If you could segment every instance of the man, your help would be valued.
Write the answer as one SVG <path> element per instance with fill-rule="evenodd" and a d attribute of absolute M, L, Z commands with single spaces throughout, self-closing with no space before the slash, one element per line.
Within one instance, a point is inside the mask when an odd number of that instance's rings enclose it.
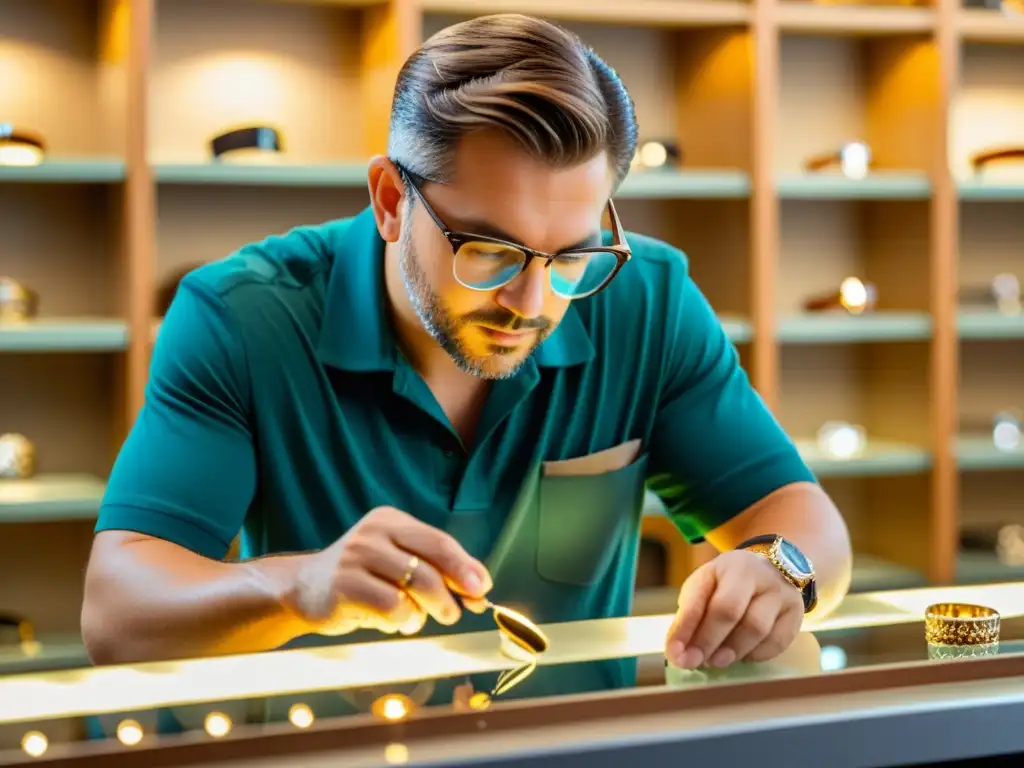
<path fill-rule="evenodd" d="M 87 648 L 97 663 L 268 650 L 308 636 L 373 637 L 493 628 L 483 600 L 514 604 L 542 623 L 624 615 L 630 611 L 644 480 L 659 477 L 672 517 L 690 541 L 709 540 L 721 553 L 684 584 L 665 652 L 681 668 L 773 658 L 794 640 L 807 610 L 830 611 L 848 590 L 852 554 L 843 520 L 739 368 L 736 352 L 692 279 L 683 253 L 650 238 L 624 233 L 611 200 L 634 155 L 637 132 L 632 102 L 617 75 L 574 36 L 546 22 L 515 14 L 471 20 L 438 33 L 407 61 L 396 86 L 387 156 L 371 159 L 368 175 L 370 207 L 355 217 L 274 236 L 191 273 L 182 281 L 155 346 L 147 399 L 111 474 L 88 571 L 82 625 Z M 241 530 L 242 563 L 222 558 Z"/>

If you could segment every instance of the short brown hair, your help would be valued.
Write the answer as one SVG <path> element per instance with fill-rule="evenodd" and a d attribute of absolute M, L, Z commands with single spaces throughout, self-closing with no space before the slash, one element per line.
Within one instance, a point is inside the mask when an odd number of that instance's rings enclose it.
<path fill-rule="evenodd" d="M 500 128 L 532 155 L 556 167 L 571 167 L 607 151 L 619 183 L 628 173 L 638 140 L 634 105 L 618 74 L 576 35 L 549 21 L 518 14 L 485 15 L 450 26 L 433 35 L 406 61 L 398 77 L 392 108 L 388 152 L 392 160 L 426 179 L 442 182 L 450 179 L 453 156 L 461 137 L 476 130 Z"/>

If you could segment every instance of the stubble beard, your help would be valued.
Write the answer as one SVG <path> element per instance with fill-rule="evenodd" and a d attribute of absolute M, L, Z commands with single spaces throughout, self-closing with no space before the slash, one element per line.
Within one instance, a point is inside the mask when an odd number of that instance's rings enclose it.
<path fill-rule="evenodd" d="M 539 338 L 531 350 L 514 364 L 497 370 L 486 367 L 487 360 L 473 356 L 461 341 L 458 335 L 466 324 L 453 318 L 450 312 L 431 287 L 424 272 L 420 267 L 417 251 L 407 225 L 403 230 L 399 240 L 399 270 L 411 304 L 421 324 L 438 345 L 449 355 L 459 369 L 468 374 L 490 380 L 508 379 L 515 375 L 543 339 Z M 499 353 L 507 350 L 499 348 L 495 350 Z"/>

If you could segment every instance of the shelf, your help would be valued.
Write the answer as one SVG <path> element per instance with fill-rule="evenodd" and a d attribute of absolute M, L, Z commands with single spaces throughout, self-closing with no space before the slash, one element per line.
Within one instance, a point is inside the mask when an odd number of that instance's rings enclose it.
<path fill-rule="evenodd" d="M 743 343 L 751 341 L 753 337 L 753 329 L 751 323 L 743 319 L 727 315 L 720 315 L 719 319 L 731 341 L 735 343 Z"/>
<path fill-rule="evenodd" d="M 43 318 L 20 324 L 0 324 L 0 352 L 100 352 L 125 350 L 128 343 L 127 325 L 123 321 L 100 319 L 67 319 Z"/>
<path fill-rule="evenodd" d="M 112 159 L 84 159 L 82 160 L 57 160 L 47 161 L 35 166 L 10 166 L 0 165 L 0 183 L 114 183 L 123 181 L 126 176 L 126 166 L 122 160 Z"/>
<path fill-rule="evenodd" d="M 778 337 L 782 343 L 839 343 L 913 341 L 928 339 L 931 335 L 931 319 L 927 314 L 914 312 L 894 312 L 878 311 L 861 315 L 851 315 L 844 313 L 827 314 L 823 313 L 787 316 L 780 319 L 778 325 Z"/>
<path fill-rule="evenodd" d="M 1009 43 L 1024 43 L 1024 16 L 992 10 L 978 9 L 961 9 L 958 13 L 957 22 L 962 38 L 967 41 L 974 42 Z"/>
<path fill-rule="evenodd" d="M 999 561 L 995 554 L 976 552 L 959 552 L 956 577 L 957 582 L 963 584 L 1016 581 L 1024 580 L 1024 567 L 1007 565 Z"/>
<path fill-rule="evenodd" d="M 0 676 L 6 675 L 77 669 L 91 666 L 91 662 L 86 651 L 80 634 L 44 634 L 37 637 L 38 645 L 30 655 L 19 649 L 5 647 L 0 649 Z"/>
<path fill-rule="evenodd" d="M 925 199 L 930 196 L 930 182 L 924 173 L 887 173 L 880 172 L 861 180 L 847 178 L 840 175 L 828 175 L 794 174 L 780 177 L 777 183 L 778 192 L 781 198 L 815 200 L 825 199 L 860 200 L 904 200 Z"/>
<path fill-rule="evenodd" d="M 714 199 L 744 198 L 750 195 L 750 178 L 742 171 L 687 171 L 658 171 L 634 172 L 626 178 L 615 195 L 616 199 L 645 198 L 659 198 L 680 199 L 691 198 Z"/>
<path fill-rule="evenodd" d="M 998 450 L 993 444 L 991 436 L 987 435 L 959 435 L 955 441 L 955 450 L 959 469 L 968 471 L 973 470 L 977 471 L 1007 469 L 1024 469 L 1024 446 L 1010 451 Z"/>
<path fill-rule="evenodd" d="M 725 0 L 644 0 L 630 3 L 595 0 L 419 0 L 423 11 L 429 13 L 477 15 L 511 12 L 562 20 L 634 25 L 667 26 L 713 26 L 747 24 L 751 17 L 751 8 L 748 3 Z"/>
<path fill-rule="evenodd" d="M 1015 316 L 1005 315 L 997 312 L 981 310 L 976 311 L 962 310 L 957 315 L 958 332 L 961 339 L 976 340 L 1024 339 L 1024 314 Z"/>
<path fill-rule="evenodd" d="M 303 165 L 292 164 L 250 165 L 226 163 L 197 163 L 193 164 L 158 164 L 154 166 L 154 175 L 157 182 L 162 184 L 237 185 L 295 187 L 350 187 L 367 188 L 367 165 L 358 163 Z"/>
<path fill-rule="evenodd" d="M 1017 202 L 1024 201 L 1024 182 L 1005 182 L 968 179 L 958 182 L 959 199 L 966 201 L 976 201 Z"/>
<path fill-rule="evenodd" d="M 913 474 L 927 471 L 931 466 L 931 458 L 928 451 L 920 447 L 904 443 L 868 439 L 867 447 L 863 455 L 849 459 L 837 459 L 821 454 L 813 440 L 796 440 L 795 442 L 806 462 L 819 477 L 858 477 Z"/>
<path fill-rule="evenodd" d="M 105 483 L 97 477 L 83 474 L 42 474 L 28 480 L 0 480 L 0 524 L 9 523 L 41 522 L 95 518 L 105 490 Z"/>
<path fill-rule="evenodd" d="M 936 14 L 932 8 L 843 5 L 820 5 L 809 2 L 783 2 L 778 5 L 778 21 L 781 29 L 785 32 L 855 35 L 892 35 L 930 32 L 935 28 Z"/>

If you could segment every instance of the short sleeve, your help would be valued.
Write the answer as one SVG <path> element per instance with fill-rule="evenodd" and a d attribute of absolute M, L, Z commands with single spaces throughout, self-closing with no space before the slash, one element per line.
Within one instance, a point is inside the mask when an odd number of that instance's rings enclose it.
<path fill-rule="evenodd" d="M 222 559 L 242 525 L 256 490 L 256 458 L 248 413 L 249 391 L 244 348 L 225 302 L 194 275 L 184 279 L 161 326 L 154 349 L 144 404 L 116 460 L 101 506 L 96 532 L 115 529 L 132 531 L 167 540 L 211 558 Z"/>
<path fill-rule="evenodd" d="M 671 518 L 692 544 L 703 540 L 705 534 L 724 523 L 776 489 L 795 482 L 816 480 L 791 440 L 751 384 L 732 343 L 710 305 L 690 276 L 683 272 L 670 295 L 665 332 L 666 345 L 659 399 L 650 442 L 649 487 L 662 499 Z"/>

